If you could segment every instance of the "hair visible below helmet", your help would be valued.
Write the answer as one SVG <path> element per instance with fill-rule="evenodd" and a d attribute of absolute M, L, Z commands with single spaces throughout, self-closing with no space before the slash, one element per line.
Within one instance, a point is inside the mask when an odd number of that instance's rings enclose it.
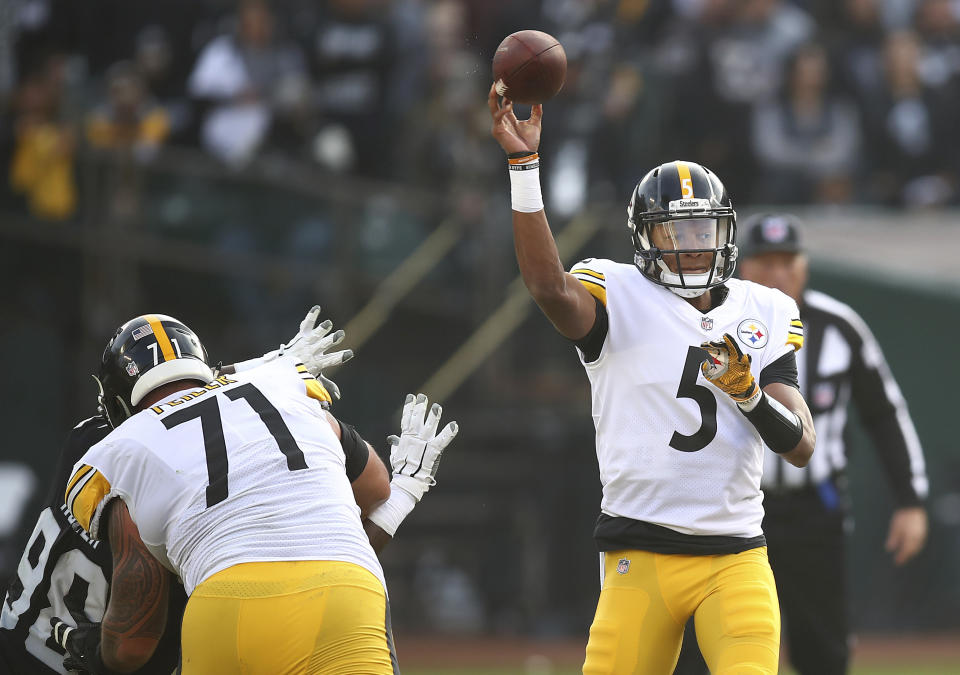
<path fill-rule="evenodd" d="M 736 264 L 736 214 L 725 188 L 717 176 L 700 164 L 676 160 L 661 165 L 648 172 L 634 190 L 627 209 L 628 223 L 635 250 L 634 263 L 645 277 L 685 298 L 699 297 L 709 289 L 721 285 L 732 277 Z M 651 233 L 653 228 L 663 223 L 712 219 L 715 226 L 714 246 L 706 248 L 659 248 L 652 242 Z M 707 273 L 685 274 L 680 264 L 680 254 L 710 254 L 712 258 Z M 672 272 L 665 261 L 672 256 L 676 263 L 677 273 Z"/>
<path fill-rule="evenodd" d="M 155 314 L 139 316 L 123 324 L 107 344 L 102 357 L 97 380 L 100 387 L 99 402 L 111 425 L 115 428 L 132 415 L 136 406 L 148 394 L 162 385 L 181 380 L 194 380 L 206 383 L 214 378 L 205 349 L 196 334 L 180 321 L 169 316 Z"/>

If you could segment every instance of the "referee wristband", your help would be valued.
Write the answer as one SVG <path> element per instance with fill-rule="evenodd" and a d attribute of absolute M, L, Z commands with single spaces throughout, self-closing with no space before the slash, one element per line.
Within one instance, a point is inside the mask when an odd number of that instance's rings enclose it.
<path fill-rule="evenodd" d="M 511 153 L 508 157 L 508 166 L 511 184 L 511 195 L 512 209 L 517 212 L 528 213 L 534 213 L 544 209 L 539 173 L 540 162 L 538 152 L 530 153 Z"/>
<path fill-rule="evenodd" d="M 775 453 L 782 454 L 793 450 L 803 437 L 803 427 L 802 422 L 798 415 L 788 409 L 775 399 L 763 392 L 754 408 L 748 412 L 740 409 L 757 430 L 765 444 Z"/>

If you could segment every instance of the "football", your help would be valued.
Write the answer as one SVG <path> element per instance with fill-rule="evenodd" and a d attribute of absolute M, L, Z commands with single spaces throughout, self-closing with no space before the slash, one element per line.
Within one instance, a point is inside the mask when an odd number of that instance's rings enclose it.
<path fill-rule="evenodd" d="M 543 103 L 557 94 L 564 84 L 567 65 L 564 49 L 554 37 L 544 32 L 533 30 L 523 30 L 507 36 L 498 47 L 493 59 L 493 76 L 498 94 L 516 103 L 527 104 Z"/>

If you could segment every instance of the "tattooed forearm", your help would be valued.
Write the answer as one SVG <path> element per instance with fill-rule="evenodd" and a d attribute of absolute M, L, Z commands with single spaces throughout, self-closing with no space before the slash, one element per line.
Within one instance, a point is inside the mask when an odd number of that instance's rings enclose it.
<path fill-rule="evenodd" d="M 113 572 L 109 604 L 102 623 L 102 658 L 108 667 L 120 669 L 141 667 L 151 656 L 164 631 L 168 604 L 169 574 L 149 552 L 141 541 L 137 527 L 133 522 L 126 506 L 121 499 L 116 499 L 109 505 L 106 515 L 113 560 Z"/>

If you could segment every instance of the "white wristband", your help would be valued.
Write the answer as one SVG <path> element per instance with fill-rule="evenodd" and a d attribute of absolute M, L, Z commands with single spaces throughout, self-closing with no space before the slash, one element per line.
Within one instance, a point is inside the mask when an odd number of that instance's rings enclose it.
<path fill-rule="evenodd" d="M 405 490 L 391 483 L 391 497 L 369 514 L 368 519 L 382 529 L 392 537 L 401 523 L 415 507 L 417 503 L 416 498 Z"/>
<path fill-rule="evenodd" d="M 258 357 L 256 358 L 240 362 L 234 364 L 234 372 L 237 373 L 244 371 L 253 369 L 263 365 L 267 361 L 262 357 Z"/>
<path fill-rule="evenodd" d="M 744 412 L 750 412 L 756 408 L 764 394 L 758 385 L 756 392 L 751 396 L 745 400 L 736 402 L 739 408 Z"/>
<path fill-rule="evenodd" d="M 534 213 L 544 209 L 539 174 L 539 156 L 536 152 L 532 154 L 521 158 L 507 160 L 511 184 L 512 210 L 524 213 Z"/>

